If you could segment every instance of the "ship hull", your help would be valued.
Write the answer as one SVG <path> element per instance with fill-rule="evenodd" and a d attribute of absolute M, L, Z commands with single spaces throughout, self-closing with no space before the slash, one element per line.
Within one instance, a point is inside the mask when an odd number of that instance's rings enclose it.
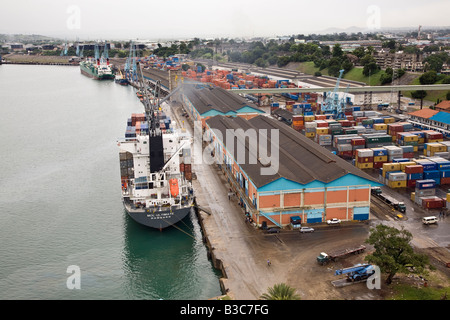
<path fill-rule="evenodd" d="M 151 209 L 131 209 L 124 201 L 124 207 L 127 213 L 133 220 L 142 225 L 153 228 L 161 230 L 174 225 L 183 219 L 189 214 L 192 207 L 190 206 L 177 209 L 170 211 L 170 209 L 165 210 L 156 212 L 152 212 Z"/>
<path fill-rule="evenodd" d="M 89 68 L 87 67 L 83 64 L 80 65 L 80 70 L 82 74 L 86 76 L 95 80 L 114 80 L 115 76 L 113 74 L 109 75 L 108 74 L 100 75 L 100 76 L 95 73 Z"/>

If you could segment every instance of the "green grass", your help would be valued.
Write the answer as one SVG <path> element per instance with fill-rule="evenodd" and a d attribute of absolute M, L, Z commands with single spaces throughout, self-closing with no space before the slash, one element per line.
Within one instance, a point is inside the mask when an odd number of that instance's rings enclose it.
<path fill-rule="evenodd" d="M 381 85 L 380 79 L 382 74 L 384 74 L 384 71 L 380 71 L 375 74 L 368 77 L 364 76 L 362 72 L 363 72 L 363 68 L 357 68 L 355 67 L 344 75 L 344 79 L 356 81 L 365 83 L 372 86 L 377 86 Z M 314 62 L 305 62 L 300 64 L 299 71 L 307 74 L 314 75 L 318 70 L 324 75 L 328 75 L 328 69 L 319 70 L 319 68 L 315 67 Z"/>
<path fill-rule="evenodd" d="M 420 288 L 413 286 L 405 284 L 399 284 L 394 286 L 394 290 L 395 294 L 389 299 L 394 300 L 439 300 L 443 297 L 446 292 L 447 294 L 447 299 L 450 299 L 450 287 L 442 288 L 439 289 L 430 287 L 420 287 Z"/>
<path fill-rule="evenodd" d="M 441 101 L 446 100 L 446 97 L 447 91 L 430 91 L 426 92 L 428 93 L 424 100 L 429 101 L 436 103 L 439 99 Z M 420 85 L 419 76 L 412 81 L 409 85 Z M 411 96 L 411 92 L 402 92 L 405 97 L 413 98 Z M 436 84 L 442 84 L 444 80 L 440 80 L 435 83 Z"/>

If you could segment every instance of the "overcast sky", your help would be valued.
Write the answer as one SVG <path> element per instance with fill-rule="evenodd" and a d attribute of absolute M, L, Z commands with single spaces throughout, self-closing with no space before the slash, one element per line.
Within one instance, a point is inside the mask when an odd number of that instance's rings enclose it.
<path fill-rule="evenodd" d="M 3 0 L 0 12 L 0 33 L 38 34 L 71 39 L 81 38 L 86 40 L 105 39 L 128 39 L 133 38 L 157 40 L 168 38 L 215 37 L 230 37 L 274 36 L 315 33 L 331 28 L 347 28 L 355 26 L 364 29 L 393 28 L 391 27 L 449 26 L 450 0 L 321 0 L 256 0 L 173 0 L 167 1 L 137 0 L 13 0 L 7 2 Z"/>

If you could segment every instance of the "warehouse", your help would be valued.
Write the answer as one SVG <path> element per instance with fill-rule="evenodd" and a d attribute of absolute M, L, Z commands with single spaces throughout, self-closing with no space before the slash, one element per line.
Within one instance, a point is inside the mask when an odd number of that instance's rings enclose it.
<path fill-rule="evenodd" d="M 198 86 L 185 84 L 182 90 L 182 100 L 186 110 L 189 111 L 194 120 L 198 121 L 202 121 L 202 126 L 205 127 L 205 120 L 218 115 L 230 116 L 234 117 L 238 116 L 248 119 L 264 113 L 264 111 L 260 109 L 254 104 L 247 101 L 246 99 L 219 87 Z"/>
<path fill-rule="evenodd" d="M 409 113 L 410 118 L 408 120 L 415 127 L 419 129 L 428 130 L 434 130 L 441 133 L 446 137 L 450 137 L 450 113 L 446 111 L 442 111 L 427 109 L 420 110 Z"/>
<path fill-rule="evenodd" d="M 257 116 L 248 120 L 238 117 L 234 118 L 215 116 L 205 121 L 209 136 L 216 158 L 226 175 L 236 187 L 239 201 L 258 226 L 265 225 L 287 226 L 292 217 L 300 217 L 302 223 L 320 223 L 335 217 L 343 221 L 354 220 L 368 220 L 370 211 L 370 191 L 372 187 L 381 185 L 378 181 L 312 141 L 300 133 L 280 122 L 266 116 Z M 278 155 L 277 170 L 270 175 L 261 174 L 262 170 L 268 168 L 267 153 L 271 153 L 269 160 L 274 160 L 274 155 Z M 253 131 L 267 134 L 267 141 L 261 143 L 260 135 L 257 142 L 251 141 Z M 238 153 L 240 144 L 245 146 L 245 157 Z M 237 132 L 232 138 L 233 144 L 227 132 Z M 252 164 L 251 160 L 256 154 L 258 161 Z M 245 161 L 237 161 L 238 158 L 245 158 Z M 279 146 L 276 153 L 274 146 Z"/>

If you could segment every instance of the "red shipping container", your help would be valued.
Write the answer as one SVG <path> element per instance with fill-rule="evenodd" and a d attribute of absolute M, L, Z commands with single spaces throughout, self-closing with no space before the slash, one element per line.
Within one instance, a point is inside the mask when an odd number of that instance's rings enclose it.
<path fill-rule="evenodd" d="M 323 120 L 318 120 L 320 121 L 316 121 L 317 125 L 317 127 L 323 127 L 321 128 L 326 127 L 330 126 L 329 125 L 328 122 L 326 122 Z M 320 122 L 323 121 L 325 122 Z"/>
<path fill-rule="evenodd" d="M 358 157 L 357 160 L 358 163 L 368 163 L 373 162 L 374 158 L 375 157 Z"/>
<path fill-rule="evenodd" d="M 373 168 L 374 167 L 376 169 L 382 168 L 384 163 L 387 163 L 385 162 L 374 162 Z"/>
<path fill-rule="evenodd" d="M 405 166 L 405 173 L 409 174 L 416 173 L 423 173 L 423 166 L 421 165 L 408 165 L 410 166 Z"/>
<path fill-rule="evenodd" d="M 441 178 L 440 181 L 440 185 L 446 185 L 450 184 L 450 177 L 443 177 L 445 178 Z"/>
<path fill-rule="evenodd" d="M 355 146 L 358 145 L 365 145 L 366 141 L 364 138 L 355 138 L 351 140 L 351 145 Z"/>
<path fill-rule="evenodd" d="M 352 125 L 351 121 L 347 120 L 344 120 L 340 121 L 340 122 L 343 128 L 344 127 L 351 127 Z"/>
<path fill-rule="evenodd" d="M 353 151 L 342 151 L 337 154 L 343 158 L 352 158 L 353 156 Z"/>
<path fill-rule="evenodd" d="M 415 188 L 416 184 L 416 180 L 407 180 L 407 187 L 410 188 Z"/>
<path fill-rule="evenodd" d="M 403 158 L 407 159 L 405 158 L 409 158 L 408 159 L 414 158 L 414 153 L 403 153 Z"/>
<path fill-rule="evenodd" d="M 445 206 L 445 200 L 437 197 L 433 198 L 423 198 L 422 201 L 422 207 L 425 208 L 433 209 L 437 208 L 441 208 Z"/>

